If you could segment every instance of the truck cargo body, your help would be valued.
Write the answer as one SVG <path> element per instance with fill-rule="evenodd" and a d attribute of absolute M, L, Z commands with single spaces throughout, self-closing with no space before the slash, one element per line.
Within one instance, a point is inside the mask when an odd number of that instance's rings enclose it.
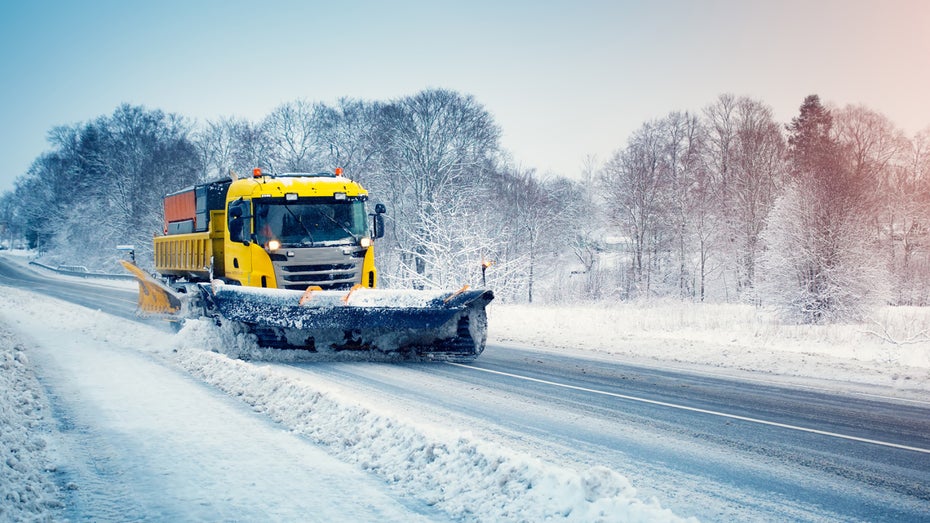
<path fill-rule="evenodd" d="M 165 236 L 154 238 L 155 271 L 169 278 L 182 278 L 192 281 L 209 281 L 213 274 L 224 274 L 223 253 L 225 210 L 225 196 L 232 181 L 224 180 L 199 185 L 168 195 L 164 198 Z"/>

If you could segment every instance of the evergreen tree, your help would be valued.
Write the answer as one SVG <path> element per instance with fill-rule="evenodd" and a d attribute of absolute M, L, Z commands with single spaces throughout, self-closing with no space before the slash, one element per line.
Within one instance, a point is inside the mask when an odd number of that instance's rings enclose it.
<path fill-rule="evenodd" d="M 769 218 L 763 238 L 768 248 L 762 259 L 766 273 L 766 295 L 786 317 L 805 323 L 816 323 L 857 319 L 865 313 L 871 305 L 885 296 L 885 278 L 870 245 L 864 209 L 866 198 L 865 184 L 847 164 L 838 143 L 832 136 L 832 116 L 815 94 L 804 99 L 799 115 L 788 126 L 790 171 L 792 179 Z"/>

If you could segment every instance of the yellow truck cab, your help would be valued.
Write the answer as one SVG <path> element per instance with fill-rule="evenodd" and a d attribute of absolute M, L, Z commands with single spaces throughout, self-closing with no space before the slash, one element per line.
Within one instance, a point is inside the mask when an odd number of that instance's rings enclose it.
<path fill-rule="evenodd" d="M 244 286 L 302 290 L 315 285 L 325 290 L 348 289 L 359 284 L 365 287 L 375 287 L 378 280 L 374 260 L 373 239 L 383 236 L 383 205 L 378 204 L 371 216 L 367 209 L 368 192 L 357 183 L 343 177 L 340 168 L 334 173 L 298 173 L 267 175 L 256 168 L 251 178 L 218 181 L 199 185 L 165 197 L 165 235 L 155 239 L 156 271 L 171 280 L 208 281 L 215 279 Z"/>

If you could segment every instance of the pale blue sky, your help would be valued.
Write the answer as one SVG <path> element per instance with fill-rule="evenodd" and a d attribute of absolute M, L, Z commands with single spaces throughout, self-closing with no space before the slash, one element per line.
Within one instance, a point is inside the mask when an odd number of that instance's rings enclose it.
<path fill-rule="evenodd" d="M 332 102 L 343 96 L 385 101 L 437 86 L 473 95 L 492 115 L 503 131 L 502 143 L 520 165 L 576 178 L 587 153 L 607 159 L 643 121 L 677 110 L 699 111 L 724 91 L 758 98 L 772 106 L 779 121 L 788 122 L 807 94 L 815 93 L 834 104 L 862 103 L 887 115 L 909 134 L 930 125 L 930 0 L 803 0 L 523 1 L 251 1 L 5 1 L 0 8 L 0 118 L 2 122 L 0 191 L 7 190 L 47 146 L 45 135 L 55 125 L 80 123 L 110 113 L 123 102 L 174 112 L 202 121 L 230 115 L 258 120 L 282 103 L 299 99 Z"/>

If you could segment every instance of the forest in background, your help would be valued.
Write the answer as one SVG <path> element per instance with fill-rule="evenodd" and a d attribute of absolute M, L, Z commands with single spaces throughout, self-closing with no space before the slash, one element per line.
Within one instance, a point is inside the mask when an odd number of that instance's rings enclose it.
<path fill-rule="evenodd" d="M 815 94 L 800 102 L 798 115 L 787 124 L 774 121 L 771 109 L 762 101 L 725 94 L 698 111 L 677 111 L 643 123 L 608 159 L 586 158 L 579 179 L 544 175 L 514 163 L 500 144 L 501 129 L 474 97 L 449 90 L 431 89 L 391 101 L 340 100 L 334 104 L 298 100 L 279 106 L 259 122 L 232 117 L 199 123 L 180 115 L 125 104 L 95 120 L 51 129 L 49 147 L 17 181 L 15 190 L 0 195 L 0 224 L 6 245 L 23 240 L 47 261 L 117 271 L 118 244 L 134 244 L 140 265 L 150 264 L 152 237 L 162 231 L 162 196 L 185 187 L 262 167 L 267 172 L 320 172 L 339 168 L 368 189 L 373 201 L 387 204 L 387 235 L 377 244 L 382 283 L 390 287 L 459 288 L 462 284 L 481 285 L 481 262 L 490 260 L 486 285 L 503 301 L 561 303 L 670 298 L 699 302 L 748 302 L 776 308 L 786 320 L 805 323 L 856 320 L 876 304 L 927 305 L 930 300 L 930 128 L 908 137 L 883 115 L 863 106 L 826 107 Z"/>

